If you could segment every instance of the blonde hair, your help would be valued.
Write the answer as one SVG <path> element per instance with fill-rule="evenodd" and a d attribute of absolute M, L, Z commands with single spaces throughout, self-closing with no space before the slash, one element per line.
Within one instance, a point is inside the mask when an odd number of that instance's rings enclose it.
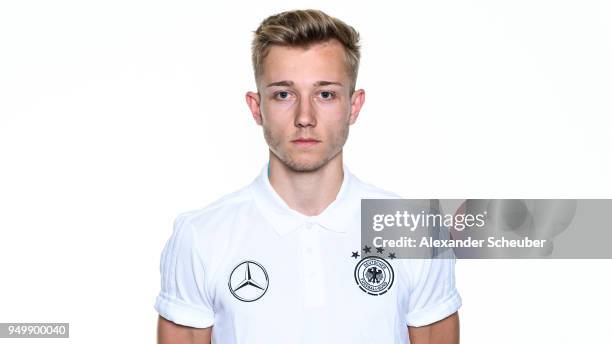
<path fill-rule="evenodd" d="M 256 81 L 263 71 L 263 62 L 272 45 L 285 46 L 294 46 L 306 48 L 313 44 L 320 43 L 335 39 L 341 43 L 344 48 L 347 71 L 351 80 L 350 94 L 354 92 L 358 71 L 360 57 L 359 34 L 355 29 L 338 19 L 330 16 L 319 10 L 307 9 L 282 12 L 266 18 L 254 32 L 254 37 L 252 43 L 252 60 Z"/>

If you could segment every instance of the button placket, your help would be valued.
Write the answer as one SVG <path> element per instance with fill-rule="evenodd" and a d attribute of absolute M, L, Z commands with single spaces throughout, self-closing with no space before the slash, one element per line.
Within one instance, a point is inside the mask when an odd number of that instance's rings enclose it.
<path fill-rule="evenodd" d="M 323 277 L 323 265 L 319 242 L 318 228 L 315 224 L 309 223 L 305 223 L 303 232 L 301 236 L 302 256 L 302 264 L 304 283 L 304 308 L 315 308 L 325 305 L 325 291 Z"/>

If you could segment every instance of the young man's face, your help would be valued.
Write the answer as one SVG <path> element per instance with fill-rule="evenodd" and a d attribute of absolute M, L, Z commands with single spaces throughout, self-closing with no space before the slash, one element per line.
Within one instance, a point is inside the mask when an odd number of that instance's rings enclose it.
<path fill-rule="evenodd" d="M 314 45 L 307 48 L 273 46 L 263 61 L 263 72 L 258 81 L 259 94 L 251 92 L 247 93 L 247 102 L 257 123 L 263 126 L 265 138 L 273 155 L 294 171 L 304 172 L 317 170 L 339 155 L 348 136 L 349 126 L 355 122 L 364 100 L 364 90 L 357 90 L 350 96 L 351 81 L 346 67 L 343 47 L 339 42 L 332 40 Z"/>

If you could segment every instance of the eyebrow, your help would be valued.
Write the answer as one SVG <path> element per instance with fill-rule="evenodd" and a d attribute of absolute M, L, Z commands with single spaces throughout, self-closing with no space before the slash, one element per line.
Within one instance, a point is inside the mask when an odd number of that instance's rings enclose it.
<path fill-rule="evenodd" d="M 293 86 L 294 82 L 292 81 L 284 80 L 282 81 L 274 82 L 267 85 L 266 87 L 281 86 Z M 323 86 L 334 85 L 343 86 L 342 83 L 333 81 L 318 81 L 313 84 L 315 86 Z"/>

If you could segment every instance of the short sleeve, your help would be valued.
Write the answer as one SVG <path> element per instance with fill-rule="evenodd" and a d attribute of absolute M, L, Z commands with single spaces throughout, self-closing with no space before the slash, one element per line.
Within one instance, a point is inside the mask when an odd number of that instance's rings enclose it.
<path fill-rule="evenodd" d="M 214 322 L 214 314 L 211 301 L 207 294 L 205 283 L 205 278 L 206 269 L 200 255 L 197 250 L 197 242 L 195 230 L 184 215 L 179 215 L 174 222 L 173 233 L 163 249 L 160 262 L 161 282 L 161 290 L 158 296 L 154 307 L 162 317 L 177 324 L 197 328 L 206 328 L 212 326 Z"/>
<path fill-rule="evenodd" d="M 438 259 L 413 259 L 405 261 L 409 267 L 409 271 L 411 282 L 411 287 L 410 294 L 408 298 L 408 311 L 406 315 L 406 322 L 408 326 L 418 327 L 428 325 L 437 321 L 441 320 L 454 313 L 460 308 L 462 301 L 458 292 L 455 287 L 455 278 L 454 274 L 455 258 L 440 258 Z"/>

